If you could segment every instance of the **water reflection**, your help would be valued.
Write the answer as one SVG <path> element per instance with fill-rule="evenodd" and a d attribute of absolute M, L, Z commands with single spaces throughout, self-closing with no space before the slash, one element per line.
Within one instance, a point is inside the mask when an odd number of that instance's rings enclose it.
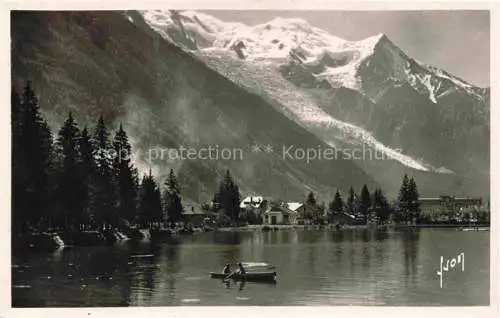
<path fill-rule="evenodd" d="M 237 245 L 241 243 L 241 233 L 239 232 L 218 231 L 217 231 L 213 233 L 213 243 L 218 244 L 220 244 Z"/>
<path fill-rule="evenodd" d="M 375 240 L 378 241 L 384 241 L 388 239 L 389 237 L 388 229 L 386 227 L 382 227 L 375 230 Z"/>
<path fill-rule="evenodd" d="M 412 229 L 410 230 L 404 230 L 402 233 L 403 246 L 404 262 L 404 273 L 406 277 L 410 277 L 412 282 L 415 282 L 417 275 L 418 256 L 419 250 L 420 233 L 420 229 Z"/>
<path fill-rule="evenodd" d="M 335 231 L 331 232 L 330 238 L 332 242 L 339 243 L 337 242 L 342 242 L 345 240 L 345 236 L 346 230 L 333 230 Z"/>
<path fill-rule="evenodd" d="M 30 254 L 16 259 L 12 269 L 13 283 L 13 306 L 161 306 L 195 304 L 206 305 L 233 305 L 244 299 L 246 305 L 360 305 L 375 304 L 398 305 L 487 305 L 489 297 L 489 233 L 432 230 L 352 229 L 340 229 L 331 231 L 300 230 L 238 233 L 222 232 L 204 233 L 183 239 L 181 244 L 130 243 L 115 246 L 76 248 L 67 248 L 52 253 Z M 210 278 L 209 271 L 220 271 L 225 262 L 235 263 L 239 261 L 267 262 L 276 265 L 278 272 L 277 285 L 228 281 Z M 439 288 L 434 272 L 440 254 L 461 249 L 469 256 L 470 268 L 474 268 L 474 275 L 457 275 L 444 294 Z"/>
<path fill-rule="evenodd" d="M 361 237 L 363 242 L 369 242 L 371 241 L 371 237 L 372 231 L 369 229 L 363 229 L 361 232 Z"/>
<path fill-rule="evenodd" d="M 222 283 L 225 289 L 232 289 L 232 287 L 236 287 L 240 293 L 245 287 L 246 283 L 247 282 L 243 281 L 237 282 L 232 280 L 226 280 Z"/>

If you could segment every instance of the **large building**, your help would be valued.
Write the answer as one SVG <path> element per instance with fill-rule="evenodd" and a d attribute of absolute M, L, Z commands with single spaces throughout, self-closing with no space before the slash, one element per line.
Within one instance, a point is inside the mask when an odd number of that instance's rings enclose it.
<path fill-rule="evenodd" d="M 482 198 L 463 197 L 443 196 L 432 198 L 420 198 L 419 200 L 421 212 L 425 214 L 434 215 L 450 215 L 469 211 L 467 210 L 479 209 L 482 205 Z"/>

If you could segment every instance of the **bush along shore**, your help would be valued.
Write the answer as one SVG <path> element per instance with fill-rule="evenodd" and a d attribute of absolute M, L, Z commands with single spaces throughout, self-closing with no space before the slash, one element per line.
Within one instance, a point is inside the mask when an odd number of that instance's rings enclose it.
<path fill-rule="evenodd" d="M 125 242 L 139 242 L 139 241 L 156 243 L 165 242 L 169 243 L 178 242 L 179 237 L 185 235 L 190 235 L 204 231 L 204 228 L 189 228 L 180 227 L 176 228 L 155 228 L 147 229 L 129 228 L 121 230 L 114 229 L 81 231 L 75 231 L 31 232 L 17 235 L 13 237 L 13 252 L 45 251 L 50 252 L 65 247 L 105 246 Z"/>
<path fill-rule="evenodd" d="M 446 228 L 462 230 L 462 229 L 479 230 L 484 230 L 490 227 L 489 223 L 464 224 L 462 223 L 440 223 L 418 224 L 403 224 L 388 223 L 384 224 L 320 224 L 298 225 L 283 224 L 271 225 L 252 225 L 229 227 L 223 227 L 215 228 L 214 231 L 227 232 L 249 232 L 260 231 L 265 232 L 287 230 L 315 230 L 338 231 L 346 229 L 397 229 L 395 230 L 401 229 L 426 228 Z"/>

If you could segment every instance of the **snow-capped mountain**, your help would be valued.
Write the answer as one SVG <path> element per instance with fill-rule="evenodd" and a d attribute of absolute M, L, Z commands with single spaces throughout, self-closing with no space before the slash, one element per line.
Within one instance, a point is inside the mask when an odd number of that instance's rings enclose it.
<path fill-rule="evenodd" d="M 408 168 L 442 174 L 452 173 L 474 178 L 479 174 L 485 178 L 489 173 L 489 91 L 475 86 L 438 68 L 418 62 L 406 54 L 383 34 L 378 34 L 361 41 L 348 41 L 313 26 L 305 20 L 276 18 L 266 23 L 253 26 L 225 22 L 203 13 L 191 11 L 169 11 L 156 10 L 141 12 L 145 22 L 161 36 L 201 59 L 209 66 L 241 86 L 266 98 L 284 113 L 332 146 L 340 147 L 362 145 L 375 149 L 396 162 Z"/>
<path fill-rule="evenodd" d="M 352 141 L 361 141 L 385 153 L 391 158 L 415 169 L 428 170 L 424 163 L 393 150 L 379 142 L 368 132 L 361 128 L 338 120 L 329 115 L 304 94 L 296 92 L 293 83 L 285 79 L 280 73 L 280 66 L 298 61 L 307 67 L 316 70 L 322 67 L 322 72 L 313 75 L 318 79 L 325 78 L 335 84 L 339 81 L 346 87 L 357 88 L 356 71 L 362 61 L 372 54 L 375 46 L 383 35 L 376 36 L 360 42 L 351 42 L 332 36 L 300 19 L 285 19 L 277 18 L 265 24 L 251 27 L 235 23 L 225 23 L 207 15 L 189 11 L 182 12 L 172 11 L 145 11 L 144 18 L 151 26 L 166 38 L 175 43 L 180 43 L 184 49 L 193 50 L 206 59 L 208 64 L 231 79 L 254 91 L 263 90 L 279 102 L 300 121 L 318 129 L 329 129 L 329 133 L 332 137 L 342 135 L 348 137 L 352 137 Z M 351 54 L 351 59 L 338 67 L 326 66 L 341 63 L 340 55 L 345 56 Z M 180 32 L 186 40 L 178 42 Z M 336 145 L 333 139 L 326 141 L 331 145 Z M 245 60 L 238 64 L 238 59 Z"/>
<path fill-rule="evenodd" d="M 312 74 L 319 79 L 325 79 L 333 85 L 357 89 L 362 89 L 360 73 L 377 59 L 384 59 L 385 69 L 378 70 L 374 73 L 390 72 L 394 79 L 406 81 L 419 90 L 426 90 L 430 100 L 434 102 L 447 92 L 441 86 L 443 81 L 449 81 L 458 87 L 481 98 L 480 94 L 474 86 L 440 69 L 419 63 L 409 57 L 389 40 L 384 34 L 378 34 L 361 41 L 348 41 L 332 35 L 321 29 L 314 27 L 305 20 L 296 18 L 288 19 L 276 18 L 267 23 L 252 26 L 231 22 L 224 22 L 209 15 L 192 11 L 155 10 L 142 12 L 148 24 L 165 37 L 186 49 L 204 51 L 216 50 L 232 52 L 233 56 L 245 59 L 250 62 L 288 59 L 292 56 L 294 61 L 298 62 L 310 69 Z"/>
<path fill-rule="evenodd" d="M 203 203 L 211 200 L 226 169 L 230 170 L 242 193 L 261 193 L 288 201 L 299 200 L 310 191 L 314 192 L 319 200 L 329 200 L 336 188 L 347 192 L 349 186 L 359 189 L 366 183 L 371 189 L 381 186 L 352 160 L 285 160 L 277 153 L 283 144 L 301 148 L 327 146 L 323 141 L 293 120 L 289 119 L 261 96 L 249 92 L 212 69 L 198 59 L 165 40 L 149 27 L 137 13 L 124 16 L 122 12 L 62 12 L 18 12 L 12 16 L 11 29 L 12 82 L 20 92 L 27 81 L 31 80 L 40 102 L 41 109 L 53 132 L 58 130 L 70 111 L 81 127 L 86 124 L 92 131 L 98 117 L 103 115 L 110 130 L 122 123 L 133 145 L 135 166 L 144 174 L 151 168 L 160 183 L 171 167 L 175 170 L 181 187 L 183 202 Z M 210 146 L 220 149 L 207 157 L 203 154 L 184 160 L 165 154 L 155 155 L 156 151 L 192 148 L 200 151 Z M 254 145 L 264 145 L 274 148 L 276 152 L 252 151 Z M 220 158 L 222 148 L 233 152 L 230 158 Z"/>

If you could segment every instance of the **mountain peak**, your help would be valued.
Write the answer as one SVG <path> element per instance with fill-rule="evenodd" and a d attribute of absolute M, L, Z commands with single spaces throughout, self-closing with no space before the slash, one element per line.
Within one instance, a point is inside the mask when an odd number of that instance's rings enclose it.
<path fill-rule="evenodd" d="M 384 40 L 388 40 L 388 39 L 385 33 L 378 33 L 378 34 L 374 36 L 374 38 L 378 38 L 380 42 L 381 41 Z"/>
<path fill-rule="evenodd" d="M 295 29 L 310 30 L 313 28 L 311 24 L 305 20 L 300 18 L 285 18 L 277 17 L 272 20 L 264 24 L 259 25 L 265 27 L 263 28 L 269 29 L 272 27 L 277 27 L 285 29 Z M 260 26 L 255 26 L 258 27 Z"/>
<path fill-rule="evenodd" d="M 368 48 L 370 48 L 371 51 L 375 51 L 375 49 L 385 44 L 392 43 L 386 35 L 387 34 L 381 33 L 376 34 L 378 35 L 371 36 L 360 41 L 355 42 L 353 43 L 358 43 L 362 46 Z"/>

